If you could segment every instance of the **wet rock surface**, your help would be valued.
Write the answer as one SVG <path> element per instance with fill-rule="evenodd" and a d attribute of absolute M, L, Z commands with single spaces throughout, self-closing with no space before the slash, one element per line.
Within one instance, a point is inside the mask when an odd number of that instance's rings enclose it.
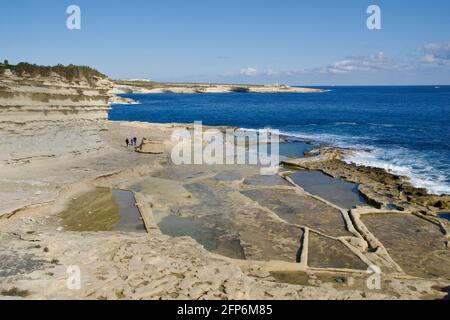
<path fill-rule="evenodd" d="M 49 265 L 49 261 L 41 260 L 36 256 L 32 254 L 22 254 L 18 252 L 11 251 L 9 252 L 3 252 L 0 256 L 0 277 L 6 277 L 20 275 L 30 273 L 39 270 L 45 269 Z"/>
<path fill-rule="evenodd" d="M 409 274 L 421 277 L 442 277 L 450 279 L 450 252 L 445 244 L 447 240 L 440 227 L 425 220 L 411 214 L 371 214 L 362 216 L 362 220 L 373 234 L 382 242 L 394 260 L 399 263 L 403 270 Z"/>
<path fill-rule="evenodd" d="M 312 233 L 309 238 L 308 265 L 312 267 L 319 268 L 346 269 L 367 270 L 368 266 L 349 250 L 344 244 L 337 240 L 329 238 L 316 234 Z"/>
<path fill-rule="evenodd" d="M 346 228 L 345 223 L 340 211 L 306 195 L 299 194 L 293 190 L 283 190 L 266 189 L 262 190 L 251 190 L 241 191 L 244 195 L 266 207 L 274 212 L 283 219 L 290 223 L 315 229 L 335 237 L 350 235 Z"/>

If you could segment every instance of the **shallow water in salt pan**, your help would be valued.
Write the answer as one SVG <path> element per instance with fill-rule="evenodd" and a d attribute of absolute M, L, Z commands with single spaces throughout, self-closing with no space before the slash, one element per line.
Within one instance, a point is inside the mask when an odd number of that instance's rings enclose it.
<path fill-rule="evenodd" d="M 140 213 L 136 205 L 134 196 L 132 192 L 120 190 L 113 190 L 112 194 L 120 208 L 120 220 L 115 227 L 113 231 L 136 232 L 146 232 Z"/>
<path fill-rule="evenodd" d="M 450 221 L 450 213 L 441 213 L 437 215 L 439 216 L 438 217 L 442 219 L 444 219 Z"/>
<path fill-rule="evenodd" d="M 245 258 L 244 252 L 240 244 L 240 240 L 237 238 L 230 238 L 215 228 L 208 227 L 205 222 L 200 219 L 196 219 L 188 217 L 180 217 L 173 215 L 169 215 L 161 220 L 161 221 L 158 225 L 162 233 L 174 237 L 190 237 L 194 239 L 206 249 L 210 251 L 218 253 L 231 258 L 241 259 Z"/>
<path fill-rule="evenodd" d="M 350 209 L 359 205 L 367 205 L 367 203 L 358 190 L 358 186 L 359 185 L 331 177 L 319 171 L 298 171 L 290 176 L 295 183 L 311 194 L 319 196 L 336 205 L 343 208 Z"/>
<path fill-rule="evenodd" d="M 106 188 L 97 188 L 71 200 L 67 208 L 59 215 L 62 220 L 62 225 L 66 230 L 71 231 L 86 232 L 90 231 L 94 232 L 105 231 L 137 232 L 142 233 L 146 231 L 138 209 L 135 204 L 134 196 L 132 192 L 121 190 L 113 190 Z"/>

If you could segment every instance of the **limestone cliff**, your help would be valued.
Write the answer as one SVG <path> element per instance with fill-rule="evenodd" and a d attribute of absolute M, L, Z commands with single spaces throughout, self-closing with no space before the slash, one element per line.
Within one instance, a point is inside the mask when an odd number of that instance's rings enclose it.
<path fill-rule="evenodd" d="M 98 135 L 107 117 L 109 108 L 108 101 L 112 84 L 106 77 L 92 69 L 81 67 L 90 70 L 95 71 L 88 75 L 84 72 L 72 72 L 81 70 L 74 66 L 67 67 L 59 66 L 60 69 L 32 66 L 36 69 L 0 69 L 0 165 L 28 162 L 33 159 L 56 157 L 73 154 L 79 155 L 96 151 L 107 147 Z M 34 72 L 37 68 L 42 68 L 45 72 Z M 73 73 L 68 74 L 67 69 Z"/>
<path fill-rule="evenodd" d="M 220 93 L 229 93 L 233 92 L 238 93 L 320 93 L 326 91 L 320 89 L 295 87 L 291 87 L 283 85 L 233 85 L 229 84 L 175 83 L 166 83 L 136 80 L 117 80 L 113 82 L 115 85 L 113 91 L 116 94 L 159 94 L 163 93 L 184 94 L 197 94 Z"/>

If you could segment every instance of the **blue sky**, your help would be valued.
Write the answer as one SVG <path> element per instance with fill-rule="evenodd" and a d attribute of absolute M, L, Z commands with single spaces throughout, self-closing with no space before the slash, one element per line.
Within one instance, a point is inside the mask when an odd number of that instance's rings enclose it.
<path fill-rule="evenodd" d="M 2 3 L 0 14 L 0 59 L 6 58 L 13 63 L 24 61 L 47 65 L 74 63 L 93 66 L 113 78 L 149 78 L 159 81 L 193 81 L 236 83 L 283 83 L 303 85 L 382 84 L 450 84 L 450 0 L 350 0 L 280 1 L 228 0 L 192 0 L 188 1 L 116 0 L 19 0 Z M 73 3 L 81 7 L 82 30 L 68 30 L 66 26 L 66 8 Z M 372 4 L 380 6 L 382 14 L 382 30 L 370 30 L 366 27 L 367 7 Z"/>

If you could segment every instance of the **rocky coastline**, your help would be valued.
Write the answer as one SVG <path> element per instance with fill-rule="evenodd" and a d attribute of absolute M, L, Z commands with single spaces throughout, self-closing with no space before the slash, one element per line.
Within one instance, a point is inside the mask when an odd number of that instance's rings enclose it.
<path fill-rule="evenodd" d="M 206 84 L 200 83 L 196 84 L 182 83 L 162 83 L 146 81 L 132 80 L 116 80 L 114 83 L 114 87 L 113 92 L 116 94 L 159 94 L 163 93 L 184 94 L 197 94 L 220 93 L 294 93 L 320 93 L 325 92 L 325 90 L 310 88 L 291 87 L 284 85 L 241 85 L 219 84 Z"/>
<path fill-rule="evenodd" d="M 117 91 L 116 84 L 104 77 L 68 81 L 57 75 L 34 77 L 5 71 L 0 77 L 0 151 L 1 156 L 0 220 L 0 299 L 258 299 L 443 299 L 450 284 L 449 223 L 436 215 L 450 209 L 449 197 L 432 195 L 409 184 L 406 178 L 393 175 L 381 169 L 357 166 L 343 161 L 346 151 L 324 148 L 310 152 L 307 157 L 284 160 L 281 174 L 266 178 L 260 177 L 258 168 L 250 166 L 175 166 L 170 162 L 171 134 L 175 129 L 190 127 L 183 124 L 157 124 L 106 121 L 109 103 Z M 76 200 L 95 193 L 97 188 L 131 191 L 147 233 L 138 233 L 109 230 L 69 231 L 62 215 Z M 367 200 L 367 205 L 348 208 L 337 205 L 300 187 L 292 178 L 292 174 L 300 171 L 320 171 L 334 178 L 358 184 L 358 190 Z M 82 273 L 82 286 L 78 291 L 67 288 L 68 266 L 78 266 Z M 368 270 L 374 264 L 382 271 L 381 288 L 368 288 Z M 190 227 L 190 236 L 170 236 L 170 222 Z M 124 136 L 146 138 L 136 149 L 124 146 Z M 92 215 L 96 209 L 86 209 Z"/>

